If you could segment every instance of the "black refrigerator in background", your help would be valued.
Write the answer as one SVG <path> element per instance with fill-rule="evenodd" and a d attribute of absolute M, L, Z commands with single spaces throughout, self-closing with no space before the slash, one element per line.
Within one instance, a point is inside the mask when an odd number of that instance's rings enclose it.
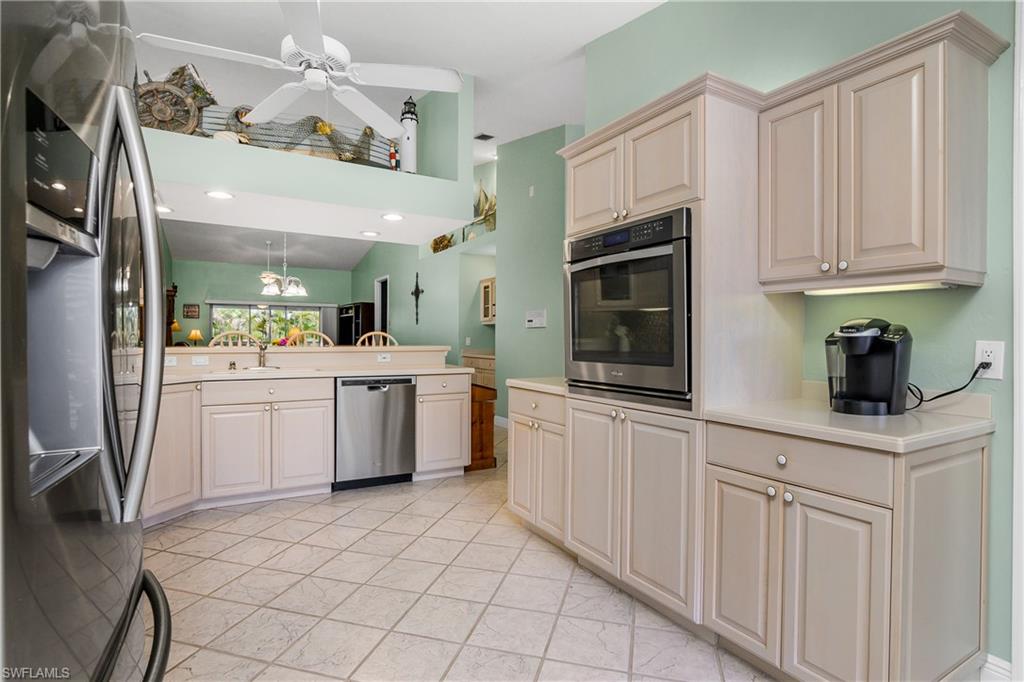
<path fill-rule="evenodd" d="M 160 229 L 148 159 L 136 114 L 134 42 L 123 2 L 0 2 L 0 180 L 0 326 L 0 492 L 2 572 L 2 670 L 16 679 L 158 680 L 164 675 L 169 647 L 170 617 L 165 596 L 154 576 L 142 568 L 142 530 L 140 513 L 160 403 L 164 342 L 164 315 Z M 154 613 L 153 644 L 147 650 L 141 609 L 147 598 Z"/>
<path fill-rule="evenodd" d="M 339 306 L 339 322 L 338 345 L 354 345 L 363 334 L 374 330 L 374 304 L 367 302 L 358 302 Z"/>

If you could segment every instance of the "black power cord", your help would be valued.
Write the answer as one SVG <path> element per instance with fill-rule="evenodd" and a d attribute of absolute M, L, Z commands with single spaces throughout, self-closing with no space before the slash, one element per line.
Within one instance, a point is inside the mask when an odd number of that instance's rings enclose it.
<path fill-rule="evenodd" d="M 978 364 L 974 370 L 969 380 L 963 385 L 958 388 L 947 391 L 928 398 L 924 398 L 922 390 L 915 384 L 908 382 L 908 391 L 919 401 L 914 406 L 905 408 L 908 411 L 916 409 L 924 403 L 933 401 L 962 391 L 969 387 L 977 377 L 980 371 L 990 369 L 993 363 L 985 361 Z"/>

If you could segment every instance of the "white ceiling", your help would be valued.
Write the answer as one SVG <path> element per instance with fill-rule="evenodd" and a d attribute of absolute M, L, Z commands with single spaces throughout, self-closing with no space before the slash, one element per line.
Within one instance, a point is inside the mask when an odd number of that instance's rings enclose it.
<path fill-rule="evenodd" d="M 278 272 L 282 266 L 283 232 L 163 219 L 162 224 L 166 234 L 171 253 L 175 259 L 214 261 L 266 266 L 266 241 L 271 241 L 271 268 Z M 372 241 L 322 236 L 296 233 L 288 233 L 288 262 L 290 267 L 352 270 L 373 245 Z"/>
<path fill-rule="evenodd" d="M 495 135 L 493 142 L 474 144 L 475 163 L 488 161 L 499 144 L 565 123 L 584 122 L 584 45 L 657 6 L 661 2 L 335 2 L 321 0 L 323 31 L 348 46 L 355 61 L 399 63 L 450 67 L 476 77 L 474 134 L 484 132 Z M 135 32 L 150 32 L 270 56 L 279 56 L 284 27 L 276 2 L 163 2 L 129 2 L 129 17 Z M 255 104 L 266 94 L 292 78 L 291 74 L 201 57 L 191 59 L 222 105 Z M 325 95 L 309 95 L 288 113 L 300 115 L 316 114 L 340 124 L 355 124 L 353 117 Z M 157 80 L 185 61 L 180 54 L 140 44 L 139 64 Z M 397 117 L 403 100 L 414 92 L 384 88 L 360 88 L 378 104 Z"/>

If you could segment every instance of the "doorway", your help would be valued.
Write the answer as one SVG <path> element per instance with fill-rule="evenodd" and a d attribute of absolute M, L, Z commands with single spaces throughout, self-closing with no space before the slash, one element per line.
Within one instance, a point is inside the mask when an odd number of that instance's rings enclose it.
<path fill-rule="evenodd" d="M 378 331 L 389 332 L 389 276 L 384 276 L 375 279 L 374 320 L 374 329 Z"/>

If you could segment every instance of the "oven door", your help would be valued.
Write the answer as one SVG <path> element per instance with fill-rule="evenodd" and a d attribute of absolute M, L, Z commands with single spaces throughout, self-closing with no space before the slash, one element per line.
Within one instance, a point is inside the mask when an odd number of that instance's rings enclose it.
<path fill-rule="evenodd" d="M 690 397 L 690 351 L 689 238 L 658 246 L 594 258 L 566 265 L 567 324 L 566 375 L 573 382 L 613 387 L 643 395 L 658 396 L 687 401 Z"/>

